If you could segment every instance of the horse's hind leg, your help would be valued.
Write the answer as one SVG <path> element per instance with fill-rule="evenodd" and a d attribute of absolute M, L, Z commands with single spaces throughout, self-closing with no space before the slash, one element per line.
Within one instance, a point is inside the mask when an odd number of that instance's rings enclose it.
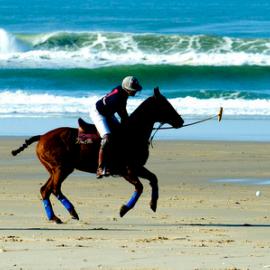
<path fill-rule="evenodd" d="M 146 179 L 150 181 L 150 186 L 152 187 L 152 191 L 150 205 L 151 208 L 155 213 L 157 208 L 157 203 L 159 195 L 158 179 L 157 178 L 155 174 L 154 174 L 144 167 L 141 167 L 138 171 L 138 176 Z"/>
<path fill-rule="evenodd" d="M 69 212 L 73 218 L 78 220 L 79 218 L 71 202 L 62 194 L 61 189 L 61 185 L 64 180 L 72 171 L 73 170 L 64 170 L 60 167 L 52 169 L 45 163 L 43 161 L 43 163 L 51 175 L 47 182 L 42 186 L 40 190 L 43 201 L 44 206 L 48 219 L 55 222 L 59 224 L 62 223 L 61 219 L 60 219 L 55 215 L 49 198 L 52 192 Z"/>
<path fill-rule="evenodd" d="M 45 160 L 42 156 L 38 155 L 39 158 L 41 162 L 47 170 L 50 175 L 50 176 L 46 183 L 41 187 L 40 191 L 43 202 L 44 208 L 48 219 L 57 223 L 62 223 L 62 222 L 54 213 L 50 200 L 50 196 L 52 192 L 53 182 L 53 168 L 50 164 L 50 163 Z"/>
<path fill-rule="evenodd" d="M 44 207 L 47 217 L 50 221 L 53 221 L 59 224 L 63 222 L 54 214 L 54 213 L 50 200 L 50 196 L 52 192 L 52 186 L 53 176 L 51 175 L 47 182 L 41 187 L 40 191 L 42 198 Z"/>
<path fill-rule="evenodd" d="M 62 204 L 70 214 L 71 215 L 73 219 L 79 220 L 79 217 L 73 205 L 62 192 L 61 189 L 62 182 L 66 179 L 65 178 L 74 170 L 72 169 L 68 169 L 68 166 L 65 167 L 67 168 L 59 167 L 54 170 L 52 182 L 52 192 Z"/>
<path fill-rule="evenodd" d="M 143 186 L 139 179 L 132 171 L 128 170 L 128 171 L 127 175 L 123 175 L 124 178 L 129 182 L 135 186 L 135 190 L 132 196 L 128 202 L 127 204 L 123 205 L 122 206 L 120 210 L 120 217 L 123 217 L 127 212 L 133 208 L 141 195 L 143 191 Z"/>

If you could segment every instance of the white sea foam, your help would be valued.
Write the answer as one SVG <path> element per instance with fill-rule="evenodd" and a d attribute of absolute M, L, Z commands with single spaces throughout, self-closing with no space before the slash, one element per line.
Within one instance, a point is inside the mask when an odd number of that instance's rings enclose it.
<path fill-rule="evenodd" d="M 219 107 L 224 107 L 224 116 L 243 116 L 247 117 L 252 116 L 270 116 L 270 100 L 260 99 L 253 100 L 239 99 L 225 99 L 219 98 L 203 99 L 199 99 L 192 97 L 188 97 L 184 98 L 180 98 L 172 99 L 171 102 L 176 109 L 183 114 L 188 115 L 204 115 L 215 114 L 218 110 Z"/>
<path fill-rule="evenodd" d="M 238 66 L 247 65 L 270 66 L 270 39 L 241 39 L 225 37 L 213 37 L 200 35 L 190 36 L 147 34 L 89 32 L 84 33 L 74 32 L 60 32 L 44 33 L 32 35 L 17 35 L 16 37 L 8 33 L 4 30 L 0 28 L 0 68 L 94 68 L 106 66 L 129 65 L 141 64 L 148 65 L 158 65 L 162 64 L 175 65 L 208 66 Z"/>
<path fill-rule="evenodd" d="M 219 53 L 209 53 L 187 52 L 176 53 L 168 55 L 164 54 L 146 53 L 141 51 L 121 53 L 113 53 L 105 51 L 96 53 L 91 51 L 87 48 L 85 48 L 75 52 L 59 51 L 38 50 L 23 52 L 11 52 L 3 54 L 0 54 L 0 68 L 48 68 L 52 69 L 57 68 L 94 68 L 123 65 L 134 65 L 138 64 L 151 65 L 174 65 L 179 66 L 183 65 L 198 66 L 241 66 L 245 65 L 270 66 L 270 55 L 256 54 L 237 52 L 223 54 Z"/>
<path fill-rule="evenodd" d="M 3 29 L 0 28 L 0 55 L 7 55 L 8 59 L 9 58 L 8 54 L 16 52 L 18 48 L 17 48 L 16 44 L 15 37 L 10 34 Z"/>
<path fill-rule="evenodd" d="M 45 94 L 29 94 L 23 91 L 9 92 L 11 91 L 5 91 L 0 93 L 0 117 L 4 117 L 12 115 L 16 117 L 23 115 L 27 115 L 28 117 L 37 116 L 45 117 L 51 115 L 57 115 L 61 116 L 72 115 L 88 114 L 89 110 L 100 96 L 94 95 L 82 97 L 75 97 Z M 169 99 L 169 100 L 179 113 L 185 117 L 190 116 L 207 116 L 216 114 L 221 106 L 224 108 L 224 116 L 234 117 L 236 116 L 251 117 L 255 116 L 262 117 L 270 117 L 270 100 L 259 99 L 255 100 L 211 98 L 213 99 L 199 99 L 192 97 L 186 97 L 184 98 L 179 98 Z M 139 98 L 128 99 L 128 110 L 130 114 L 144 99 Z"/>

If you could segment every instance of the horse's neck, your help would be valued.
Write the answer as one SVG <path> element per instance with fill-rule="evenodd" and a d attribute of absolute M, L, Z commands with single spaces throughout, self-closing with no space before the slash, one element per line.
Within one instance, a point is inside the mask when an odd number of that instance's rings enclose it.
<path fill-rule="evenodd" d="M 153 118 L 153 112 L 149 110 L 151 109 L 145 104 L 141 104 L 139 108 L 135 111 L 133 113 L 130 117 L 129 125 L 129 129 L 131 132 L 131 136 L 136 138 L 142 140 L 148 141 L 151 135 L 153 128 L 155 122 Z"/>

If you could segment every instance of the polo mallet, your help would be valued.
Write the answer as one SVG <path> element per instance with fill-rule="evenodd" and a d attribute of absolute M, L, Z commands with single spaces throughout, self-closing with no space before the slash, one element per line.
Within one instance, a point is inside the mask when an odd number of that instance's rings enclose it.
<path fill-rule="evenodd" d="M 220 107 L 218 114 L 211 116 L 205 119 L 199 120 L 191 123 L 185 124 L 180 128 L 185 127 L 193 125 L 207 121 L 212 119 L 216 117 L 218 118 L 218 122 L 220 122 L 222 119 L 223 111 L 223 107 Z M 162 122 L 158 128 L 153 128 L 154 130 L 165 129 L 173 129 L 173 127 L 160 127 L 164 124 Z"/>
<path fill-rule="evenodd" d="M 190 126 L 193 125 L 203 122 L 210 120 L 216 117 L 217 117 L 219 123 L 222 119 L 223 111 L 223 107 L 220 107 L 219 111 L 217 115 L 214 115 L 205 119 L 204 119 L 197 121 L 187 124 L 183 125 L 182 127 Z"/>
<path fill-rule="evenodd" d="M 180 128 L 185 127 L 201 123 L 212 119 L 217 117 L 219 123 L 222 119 L 223 111 L 223 107 L 220 107 L 218 114 L 211 116 L 205 119 L 200 120 L 190 123 L 184 125 Z M 173 129 L 173 127 L 162 127 L 163 123 L 161 123 L 158 128 L 153 128 L 154 131 L 155 129 L 155 131 L 151 137 L 150 140 L 151 145 L 152 145 L 152 141 L 155 135 L 158 130 Z"/>

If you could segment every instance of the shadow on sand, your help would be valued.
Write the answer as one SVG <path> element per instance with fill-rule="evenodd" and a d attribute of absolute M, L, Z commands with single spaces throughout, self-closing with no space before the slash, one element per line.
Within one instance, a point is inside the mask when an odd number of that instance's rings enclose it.
<path fill-rule="evenodd" d="M 108 228 L 104 227 L 84 228 L 63 228 L 63 226 L 55 227 L 56 228 L 36 227 L 30 227 L 22 228 L 24 227 L 11 228 L 13 227 L 5 228 L 6 227 L 0 228 L 0 231 L 67 231 L 76 232 L 76 231 L 80 232 L 95 231 L 124 232 L 141 231 L 145 230 L 145 226 L 146 227 L 215 227 L 238 228 L 243 228 L 247 227 L 254 228 L 270 228 L 270 224 L 250 224 L 246 223 L 242 224 L 218 223 L 212 224 L 214 223 L 178 223 L 174 224 L 139 224 L 133 225 L 137 227 L 137 228 L 130 229 L 122 228 Z M 144 228 L 140 228 L 140 227 L 144 227 Z"/>

